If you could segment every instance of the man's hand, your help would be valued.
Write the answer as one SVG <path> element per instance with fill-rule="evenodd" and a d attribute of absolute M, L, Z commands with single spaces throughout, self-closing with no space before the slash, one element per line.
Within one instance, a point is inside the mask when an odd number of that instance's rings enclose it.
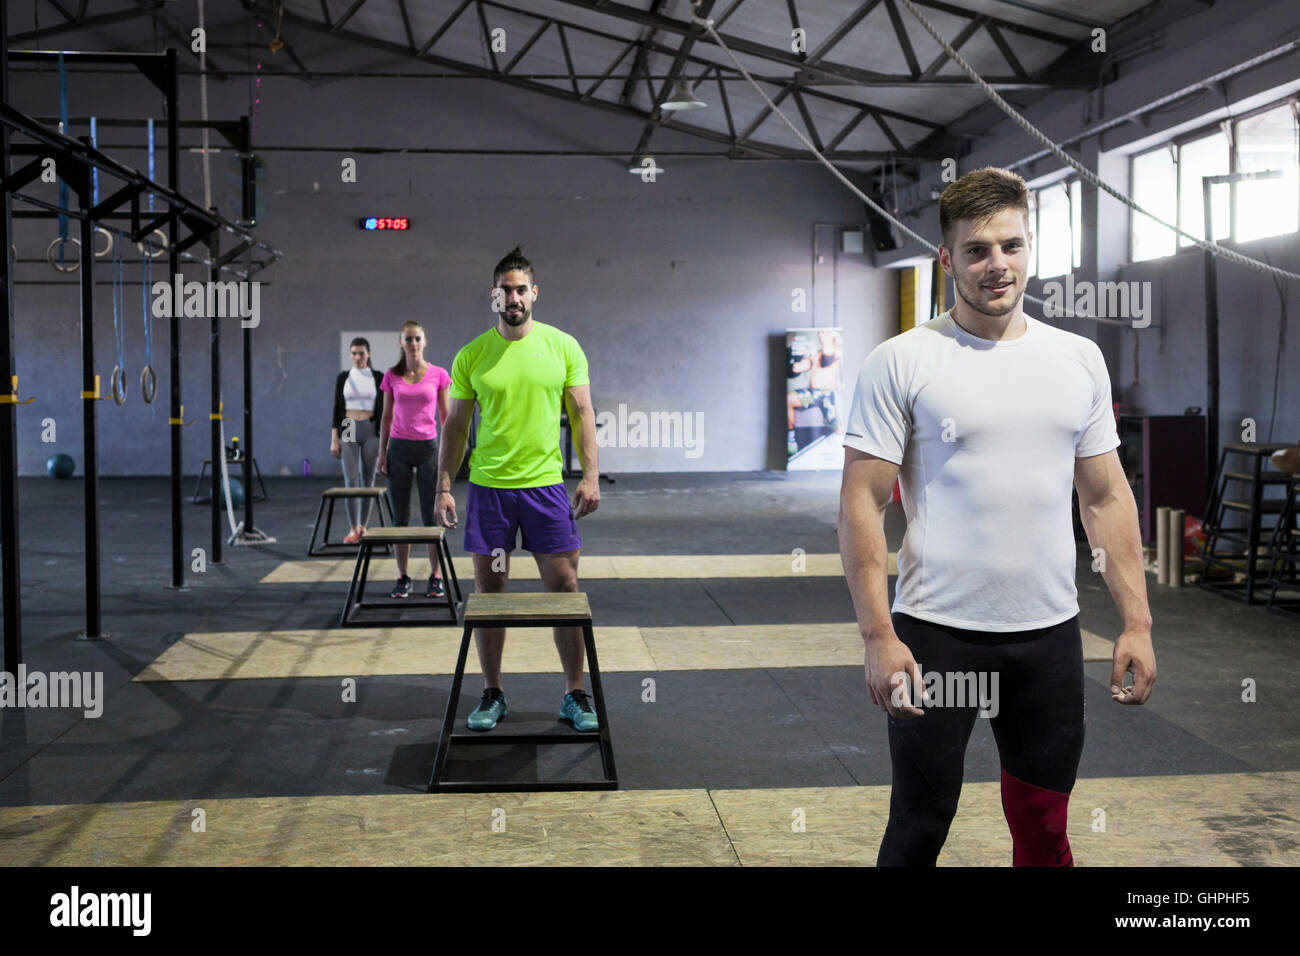
<path fill-rule="evenodd" d="M 1110 691 L 1114 701 L 1124 704 L 1144 704 L 1150 695 L 1156 678 L 1156 665 L 1154 652 L 1149 631 L 1125 630 L 1117 640 L 1114 649 Z M 1124 685 L 1125 673 L 1133 673 L 1133 683 L 1129 687 Z"/>
<path fill-rule="evenodd" d="M 596 477 L 584 477 L 577 487 L 572 502 L 572 510 L 575 518 L 579 519 L 598 509 L 600 498 L 599 482 Z"/>
<path fill-rule="evenodd" d="M 457 527 L 457 515 L 454 497 L 450 491 L 446 491 L 439 494 L 436 506 L 436 518 L 441 526 L 449 528 Z"/>
<path fill-rule="evenodd" d="M 896 636 L 871 638 L 867 641 L 864 661 L 867 690 L 872 701 L 889 715 L 901 719 L 906 719 L 923 716 L 924 712 L 917 705 L 920 701 L 909 698 L 903 674 L 910 674 L 914 696 L 924 700 L 924 686 L 919 668 L 909 648 Z"/>

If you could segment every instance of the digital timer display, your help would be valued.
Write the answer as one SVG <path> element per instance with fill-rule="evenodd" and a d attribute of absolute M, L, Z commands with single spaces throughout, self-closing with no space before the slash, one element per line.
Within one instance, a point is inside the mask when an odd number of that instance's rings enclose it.
<path fill-rule="evenodd" d="M 374 231 L 387 230 L 404 231 L 409 229 L 409 218 L 377 217 L 368 217 L 360 220 L 360 225 L 362 229 Z"/>

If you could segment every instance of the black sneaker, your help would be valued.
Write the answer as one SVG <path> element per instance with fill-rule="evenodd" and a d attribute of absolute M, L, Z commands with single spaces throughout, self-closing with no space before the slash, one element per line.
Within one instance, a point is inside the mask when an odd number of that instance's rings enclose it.
<path fill-rule="evenodd" d="M 426 596 L 430 598 L 444 598 L 446 595 L 441 578 L 431 576 L 428 582 Z"/>
<path fill-rule="evenodd" d="M 394 598 L 405 598 L 409 597 L 412 591 L 412 579 L 406 575 L 401 575 L 389 595 Z"/>

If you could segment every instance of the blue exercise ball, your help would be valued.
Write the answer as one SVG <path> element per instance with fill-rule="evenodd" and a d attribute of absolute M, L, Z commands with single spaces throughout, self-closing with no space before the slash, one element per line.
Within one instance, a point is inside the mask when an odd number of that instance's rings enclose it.
<path fill-rule="evenodd" d="M 75 463 L 73 458 L 67 454 L 59 453 L 48 458 L 46 465 L 47 473 L 57 479 L 65 479 L 71 477 L 75 471 Z"/>
<path fill-rule="evenodd" d="M 241 479 L 233 478 L 229 479 L 231 506 L 237 508 L 243 506 L 245 499 L 245 494 Z"/>

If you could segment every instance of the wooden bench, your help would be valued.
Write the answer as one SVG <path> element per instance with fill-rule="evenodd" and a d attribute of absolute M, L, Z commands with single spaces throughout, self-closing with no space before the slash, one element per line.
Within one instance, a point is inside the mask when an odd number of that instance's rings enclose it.
<path fill-rule="evenodd" d="M 474 593 L 469 596 L 465 609 L 463 634 L 429 784 L 429 792 L 524 792 L 590 790 L 616 790 L 618 786 L 609 727 L 596 653 L 589 602 L 586 594 L 581 592 L 553 593 Z M 599 724 L 599 731 L 565 734 L 502 734 L 495 732 L 453 733 L 470 642 L 474 628 L 515 627 L 534 627 L 539 626 L 582 627 L 592 690 L 592 700 Z M 582 744 L 599 746 L 604 780 L 578 782 L 446 781 L 443 774 L 453 745 L 501 746 L 510 744 L 549 745 Z"/>
<path fill-rule="evenodd" d="M 337 486 L 323 490 L 320 504 L 309 542 L 308 556 L 319 556 L 342 549 L 351 550 L 358 546 L 340 541 L 331 543 L 329 536 L 336 505 L 340 499 L 377 499 L 376 508 L 381 526 L 393 525 L 391 507 L 386 488 L 367 486 Z M 325 518 L 324 539 L 318 544 L 322 514 Z"/>
<path fill-rule="evenodd" d="M 387 623 L 405 625 L 444 623 L 441 618 L 411 621 L 399 618 L 382 621 L 357 619 L 359 612 L 378 608 L 401 611 L 407 608 L 448 608 L 450 623 L 458 623 L 458 609 L 463 599 L 444 528 L 424 526 L 399 526 L 367 529 L 360 539 L 354 572 L 340 621 L 342 627 L 370 626 Z M 375 547 L 403 544 L 429 544 L 435 544 L 446 596 L 440 599 L 423 598 L 387 599 L 381 602 L 365 602 L 364 595 L 371 557 Z"/>

